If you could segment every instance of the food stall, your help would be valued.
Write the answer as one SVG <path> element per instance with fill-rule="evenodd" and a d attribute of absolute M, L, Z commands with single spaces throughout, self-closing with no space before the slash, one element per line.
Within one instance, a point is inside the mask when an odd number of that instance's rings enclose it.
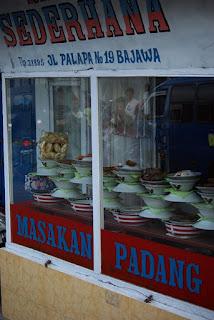
<path fill-rule="evenodd" d="M 214 73 L 212 29 L 214 3 L 210 0 L 173 3 L 169 0 L 125 1 L 57 1 L 9 0 L 0 9 L 1 60 L 4 130 L 4 148 L 7 240 L 5 249 L 1 251 L 2 307 L 4 316 L 11 320 L 21 318 L 45 319 L 51 317 L 55 319 L 138 319 L 143 314 L 150 319 L 213 319 L 214 211 Z"/>

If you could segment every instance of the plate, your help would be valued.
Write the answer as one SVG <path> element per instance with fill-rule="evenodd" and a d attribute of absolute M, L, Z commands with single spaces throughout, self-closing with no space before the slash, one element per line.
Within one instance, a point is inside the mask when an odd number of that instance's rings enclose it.
<path fill-rule="evenodd" d="M 59 198 L 70 199 L 68 198 L 73 199 L 80 199 L 84 197 L 78 190 L 72 189 L 59 189 L 55 190 L 52 194 L 53 197 Z"/>
<path fill-rule="evenodd" d="M 168 208 L 162 210 L 158 209 L 150 208 L 146 208 L 148 209 L 145 209 L 139 213 L 139 216 L 152 219 L 168 220 L 172 215 L 173 214 L 172 211 L 174 210 L 166 209 Z"/>
<path fill-rule="evenodd" d="M 213 219 L 207 220 L 209 219 L 204 220 L 206 219 L 202 219 L 193 224 L 194 227 L 198 229 L 205 230 L 214 230 L 214 221 Z"/>
<path fill-rule="evenodd" d="M 199 195 L 198 195 L 194 192 L 189 192 L 189 194 L 184 197 L 181 195 L 183 195 L 183 191 L 179 196 L 179 191 L 176 191 L 176 194 L 171 193 L 168 195 L 164 196 L 164 199 L 170 202 L 175 202 L 192 203 L 198 203 L 202 202 L 202 200 Z"/>
<path fill-rule="evenodd" d="M 58 203 L 64 201 L 64 199 L 60 198 L 57 199 L 51 196 L 53 195 L 49 194 L 33 194 L 33 197 L 35 201 L 44 203 L 49 204 L 53 204 Z"/>

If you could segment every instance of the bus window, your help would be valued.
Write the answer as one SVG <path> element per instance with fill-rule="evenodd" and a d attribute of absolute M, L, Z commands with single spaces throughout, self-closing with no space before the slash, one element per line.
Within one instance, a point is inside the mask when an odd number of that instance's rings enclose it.
<path fill-rule="evenodd" d="M 214 83 L 209 83 L 211 84 L 201 85 L 198 88 L 197 100 L 196 113 L 196 118 L 198 122 L 214 122 Z"/>
<path fill-rule="evenodd" d="M 175 86 L 172 90 L 170 102 L 170 120 L 176 122 L 192 122 L 194 117 L 194 109 L 195 91 L 195 87 L 193 86 L 188 85 L 184 86 Z"/>
<path fill-rule="evenodd" d="M 164 94 L 160 94 L 162 95 L 156 95 L 152 97 L 151 98 L 149 101 L 149 114 L 147 115 L 147 119 L 151 120 L 155 118 L 160 117 L 164 115 L 165 107 L 166 95 Z"/>

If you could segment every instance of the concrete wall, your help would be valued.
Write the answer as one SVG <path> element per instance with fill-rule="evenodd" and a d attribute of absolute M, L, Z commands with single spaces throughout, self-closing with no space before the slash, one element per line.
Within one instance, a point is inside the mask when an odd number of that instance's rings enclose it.
<path fill-rule="evenodd" d="M 139 302 L 132 299 L 78 279 L 54 270 L 46 268 L 41 265 L 2 250 L 0 250 L 1 283 L 2 299 L 2 310 L 5 318 L 11 320 L 94 320 L 174 320 L 185 319 L 167 312 L 163 311 L 143 302 Z"/>

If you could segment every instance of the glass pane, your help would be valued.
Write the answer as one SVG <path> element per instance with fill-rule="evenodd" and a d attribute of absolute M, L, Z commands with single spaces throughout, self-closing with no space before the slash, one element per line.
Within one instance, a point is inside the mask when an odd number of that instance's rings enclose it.
<path fill-rule="evenodd" d="M 116 244 L 119 238 L 115 233 L 120 233 L 121 243 L 128 243 L 128 235 L 178 246 L 185 248 L 189 248 L 188 239 L 197 238 L 191 249 L 204 253 L 208 246 L 214 255 L 214 240 L 213 235 L 205 230 L 214 230 L 213 217 L 214 212 L 212 194 L 214 190 L 214 128 L 212 123 L 198 123 L 195 116 L 197 111 L 201 119 L 211 119 L 213 102 L 209 78 L 169 78 L 125 77 L 123 78 L 99 78 L 99 106 L 102 117 L 103 131 L 103 204 L 105 216 L 103 238 L 107 251 L 110 247 L 109 242 Z M 118 245 L 117 257 L 122 264 L 131 253 L 129 273 L 134 269 L 134 251 Z M 103 269 L 110 274 L 115 266 L 106 265 Z M 103 251 L 103 264 L 108 263 L 107 255 Z M 201 221 L 209 221 L 206 226 Z M 109 241 L 105 236 L 116 241 Z"/>
<path fill-rule="evenodd" d="M 209 83 L 211 84 L 204 85 L 200 85 L 198 88 L 197 110 L 196 113 L 198 122 L 214 122 L 214 83 Z"/>
<path fill-rule="evenodd" d="M 18 231 L 13 234 L 15 240 L 22 244 L 23 238 L 27 238 L 32 241 L 26 245 L 76 263 L 92 268 L 93 263 L 92 250 L 92 228 L 87 229 L 87 226 L 91 227 L 93 210 L 92 201 L 92 167 L 91 144 L 91 123 L 90 84 L 88 78 L 38 78 L 34 79 L 21 79 L 7 80 L 8 129 L 9 137 L 10 171 L 10 192 L 12 208 L 12 218 Z M 87 237 L 84 232 L 85 227 L 88 231 Z M 23 223 L 28 223 L 26 229 Z M 79 226 L 79 222 L 84 223 Z"/>

